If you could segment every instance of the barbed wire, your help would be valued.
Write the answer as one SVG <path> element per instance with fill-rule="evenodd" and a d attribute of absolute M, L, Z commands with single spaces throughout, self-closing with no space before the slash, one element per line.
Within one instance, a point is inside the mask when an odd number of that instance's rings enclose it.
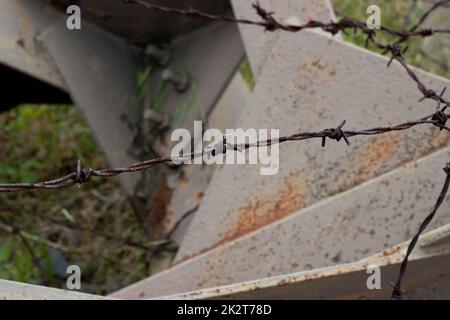
<path fill-rule="evenodd" d="M 443 169 L 446 174 L 445 182 L 435 204 L 433 209 L 429 215 L 423 220 L 417 232 L 412 239 L 409 244 L 404 258 L 401 264 L 398 278 L 395 284 L 391 283 L 393 287 L 393 291 L 390 299 L 396 300 L 404 299 L 403 298 L 405 291 L 401 289 L 401 284 L 404 277 L 406 273 L 408 262 L 409 257 L 416 245 L 419 238 L 429 224 L 432 220 L 440 206 L 441 206 L 447 195 L 449 187 L 450 181 L 450 163 L 447 163 Z"/>
<path fill-rule="evenodd" d="M 231 143 L 224 137 L 221 142 L 212 148 L 208 147 L 198 152 L 185 153 L 175 157 L 171 156 L 156 158 L 136 163 L 126 167 L 108 168 L 102 169 L 82 168 L 80 160 L 77 163 L 77 167 L 75 171 L 59 178 L 47 181 L 35 183 L 10 183 L 0 184 L 0 193 L 24 191 L 38 189 L 52 190 L 66 188 L 87 183 L 94 177 L 110 178 L 125 173 L 135 172 L 147 170 L 163 163 L 172 163 L 179 164 L 198 157 L 206 155 L 216 156 L 220 154 L 226 153 L 227 150 L 240 151 L 255 147 L 265 147 L 290 141 L 298 141 L 321 138 L 323 148 L 327 139 L 339 141 L 342 139 L 348 144 L 350 144 L 348 138 L 356 136 L 368 136 L 382 134 L 395 131 L 403 131 L 419 125 L 432 125 L 450 132 L 450 128 L 446 127 L 446 123 L 450 115 L 445 113 L 447 106 L 441 107 L 439 103 L 435 113 L 414 121 L 410 121 L 392 126 L 370 128 L 370 129 L 344 131 L 343 128 L 347 120 L 342 121 L 336 128 L 331 128 L 318 131 L 296 133 L 289 136 L 283 136 L 276 139 L 270 139 L 260 140 L 250 143 L 237 144 Z M 443 95 L 446 89 L 440 94 Z"/>

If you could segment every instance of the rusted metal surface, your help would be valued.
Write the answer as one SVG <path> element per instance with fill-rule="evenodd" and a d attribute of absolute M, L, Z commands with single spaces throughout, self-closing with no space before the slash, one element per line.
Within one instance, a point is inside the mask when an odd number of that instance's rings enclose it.
<path fill-rule="evenodd" d="M 136 83 L 136 76 L 138 72 L 139 61 L 135 52 L 127 43 L 85 22 L 81 31 L 73 32 L 64 27 L 66 19 L 61 19 L 38 38 L 40 42 L 58 67 L 66 82 L 72 98 L 87 120 L 97 141 L 104 152 L 109 163 L 113 166 L 121 166 L 138 161 L 127 151 L 133 144 L 135 134 L 135 126 L 139 120 L 141 109 L 137 96 Z M 136 186 L 139 176 L 137 174 L 122 176 L 119 180 L 127 193 L 132 195 Z"/>
<path fill-rule="evenodd" d="M 404 163 L 427 155 L 449 144 L 447 135 L 435 128 L 417 128 L 408 132 L 387 134 L 375 137 L 354 138 L 355 143 L 345 148 L 338 144 L 327 144 L 327 148 L 320 148 L 320 141 L 310 141 L 300 144 L 283 145 L 280 149 L 280 171 L 274 176 L 261 176 L 257 165 L 223 166 L 215 174 L 199 209 L 178 252 L 176 261 L 179 262 L 246 234 L 336 194 L 348 190 L 389 171 Z M 433 112 L 436 106 L 431 102 L 418 103 L 420 93 L 401 67 L 396 64 L 386 71 L 387 58 L 314 32 L 305 32 L 297 35 L 282 34 L 270 55 L 271 61 L 261 73 L 247 108 L 243 112 L 237 127 L 245 128 L 280 128 L 280 135 L 288 135 L 301 129 L 335 127 L 340 120 L 347 119 L 347 129 L 391 125 L 405 119 L 413 119 Z M 417 70 L 418 76 L 428 85 L 434 88 L 448 87 L 449 81 Z M 345 93 L 352 87 L 352 94 Z"/>
<path fill-rule="evenodd" d="M 424 217 L 431 210 L 442 183 L 442 175 L 436 175 L 450 155 L 450 148 L 446 148 L 418 161 L 410 163 L 352 189 L 308 207 L 263 228 L 232 241 L 207 250 L 180 263 L 168 270 L 117 292 L 112 296 L 124 298 L 148 298 L 196 290 L 307 270 L 315 269 L 359 260 L 407 240 L 411 237 Z M 448 198 L 429 229 L 450 223 L 450 202 Z M 407 273 L 413 274 L 414 270 Z"/>
<path fill-rule="evenodd" d="M 103 300 L 111 298 L 95 295 L 87 294 L 79 292 L 46 287 L 4 280 L 0 280 L 0 300 Z"/>
<path fill-rule="evenodd" d="M 275 17 L 279 18 L 282 21 L 286 21 L 292 23 L 303 23 L 312 20 L 327 22 L 335 18 L 331 3 L 327 0 L 286 0 L 282 1 L 272 0 L 263 0 L 259 2 L 263 8 L 275 13 Z M 271 62 L 269 58 L 271 48 L 274 47 L 281 32 L 262 32 L 261 28 L 255 26 L 243 25 L 239 25 L 239 27 L 253 72 L 255 78 L 257 78 L 266 64 Z M 233 8 L 236 18 L 245 18 L 258 20 L 259 18 L 252 6 L 255 1 L 249 0 L 231 0 Z"/>
<path fill-rule="evenodd" d="M 192 132 L 194 120 L 207 120 L 213 113 L 216 105 L 226 90 L 245 54 L 243 45 L 236 25 L 227 23 L 215 23 L 197 30 L 188 35 L 176 40 L 170 47 L 171 57 L 171 63 L 167 66 L 155 70 L 148 82 L 148 99 L 147 105 L 160 98 L 155 90 L 161 81 L 161 75 L 167 70 L 189 76 L 189 85 L 185 92 L 179 92 L 176 87 L 166 83 L 163 101 L 158 110 L 162 117 L 169 119 L 170 129 L 156 137 L 144 133 L 146 140 L 162 155 L 170 155 L 172 144 L 169 139 L 173 129 L 186 128 Z M 168 172 L 167 186 L 171 189 L 171 197 L 161 225 L 168 231 L 179 219 L 186 212 L 198 205 L 209 182 L 213 168 L 204 168 L 195 166 L 181 169 L 174 173 Z M 244 93 L 234 85 L 226 96 L 237 94 L 236 103 Z M 183 226 L 176 232 L 177 240 L 184 234 Z M 221 123 L 233 128 L 236 123 L 228 123 L 224 118 Z M 150 174 L 148 179 L 153 180 L 155 175 Z M 206 58 L 201 59 L 197 58 L 206 54 Z M 185 227 L 188 221 L 183 224 Z"/>
<path fill-rule="evenodd" d="M 173 191 L 170 205 L 168 209 L 169 213 L 166 218 L 164 224 L 166 230 L 170 230 L 174 225 L 182 216 L 186 212 L 196 207 L 200 204 L 215 168 L 211 166 L 195 166 L 185 166 L 179 169 L 176 174 L 169 178 L 169 184 Z M 246 102 L 250 94 L 250 90 L 238 72 L 232 80 L 218 102 L 214 107 L 208 120 L 209 126 L 221 130 L 228 128 L 232 128 L 236 125 L 239 115 L 246 106 Z M 192 218 L 192 217 L 184 221 L 177 229 L 174 235 L 177 241 L 181 241 Z"/>
<path fill-rule="evenodd" d="M 65 90 L 66 86 L 64 81 L 57 68 L 49 57 L 46 56 L 45 51 L 39 45 L 36 40 L 40 33 L 41 33 L 59 19 L 59 15 L 48 7 L 43 3 L 39 3 L 32 0 L 0 0 L 0 63 L 21 71 L 33 77 L 37 78 L 61 89 Z"/>
<path fill-rule="evenodd" d="M 392 288 L 389 284 L 397 277 L 399 266 L 410 242 L 406 242 L 384 250 L 375 255 L 360 261 L 319 269 L 289 274 L 219 287 L 161 297 L 156 299 L 266 299 L 389 299 Z M 405 283 L 406 295 L 407 299 L 450 299 L 449 287 L 450 281 L 450 256 L 448 234 L 450 225 L 446 225 L 422 236 L 415 251 L 411 257 L 409 275 Z M 367 287 L 367 280 L 373 272 L 367 273 L 369 266 L 376 266 L 380 268 L 381 288 L 372 290 Z"/>

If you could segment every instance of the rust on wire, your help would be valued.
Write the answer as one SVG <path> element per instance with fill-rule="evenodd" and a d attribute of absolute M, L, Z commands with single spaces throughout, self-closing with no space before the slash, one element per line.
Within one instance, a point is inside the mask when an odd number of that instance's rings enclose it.
<path fill-rule="evenodd" d="M 106 178 L 116 176 L 120 174 L 147 170 L 163 163 L 178 163 L 189 158 L 191 159 L 202 156 L 206 153 L 210 153 L 213 155 L 223 153 L 215 149 L 206 149 L 199 152 L 194 152 L 183 154 L 177 157 L 164 157 L 152 159 L 136 163 L 126 167 L 112 168 L 108 168 L 96 170 L 89 168 L 82 168 L 79 159 L 75 171 L 60 178 L 43 182 L 33 183 L 12 183 L 0 184 L 0 192 L 14 192 L 38 189 L 45 189 L 49 190 L 67 188 L 76 185 L 81 185 L 90 181 L 91 177 L 99 177 Z M 289 141 L 298 141 L 318 138 L 322 138 L 322 146 L 324 146 L 326 138 L 338 141 L 342 139 L 349 145 L 348 137 L 359 136 L 368 136 L 382 134 L 390 132 L 406 130 L 419 125 L 433 125 L 445 130 L 450 131 L 445 125 L 449 115 L 438 109 L 434 114 L 422 118 L 418 120 L 405 122 L 397 125 L 384 127 L 377 127 L 355 131 L 347 131 L 341 130 L 346 121 L 341 122 L 337 128 L 328 129 L 312 132 L 303 132 L 281 137 L 275 140 L 268 139 L 240 145 L 236 145 L 223 142 L 225 149 L 236 150 L 243 150 L 255 147 L 268 146 L 275 144 L 280 144 Z"/>

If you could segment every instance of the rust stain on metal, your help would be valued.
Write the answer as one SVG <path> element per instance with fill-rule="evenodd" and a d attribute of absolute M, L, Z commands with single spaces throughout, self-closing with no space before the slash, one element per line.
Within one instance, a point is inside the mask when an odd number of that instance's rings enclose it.
<path fill-rule="evenodd" d="M 202 192 L 197 192 L 196 194 L 195 192 L 194 199 L 194 203 L 197 205 L 199 205 L 203 197 L 204 193 Z"/>
<path fill-rule="evenodd" d="M 359 182 L 364 181 L 373 176 L 379 168 L 393 157 L 397 150 L 399 135 L 398 133 L 391 133 L 393 134 L 384 135 L 374 138 L 368 145 L 361 149 L 355 157 L 355 161 L 352 167 L 356 168 L 356 174 L 354 177 L 354 182 Z"/>
<path fill-rule="evenodd" d="M 241 213 L 239 217 L 225 234 L 222 239 L 213 245 L 205 248 L 197 253 L 184 257 L 177 262 L 173 264 L 173 266 L 206 253 L 222 245 L 238 238 L 269 224 L 277 221 L 299 210 L 304 207 L 306 195 L 307 195 L 306 188 L 303 187 L 301 178 L 299 173 L 292 173 L 290 178 L 287 178 L 283 189 L 273 198 L 256 199 L 252 198 L 248 204 L 240 210 Z"/>
<path fill-rule="evenodd" d="M 24 39 L 18 39 L 16 42 L 17 45 L 24 50 L 26 50 L 26 46 L 25 41 Z"/>
<path fill-rule="evenodd" d="M 13 5 L 19 19 L 20 23 L 23 28 L 23 30 L 29 38 L 32 38 L 35 32 L 35 29 L 31 20 L 25 9 L 21 4 L 16 1 L 13 1 L 12 4 Z"/>
<path fill-rule="evenodd" d="M 384 256 L 390 256 L 399 252 L 402 248 L 402 246 L 394 246 L 396 247 L 392 247 L 387 249 L 381 252 L 383 253 L 380 253 Z"/>
<path fill-rule="evenodd" d="M 294 179 L 287 180 L 282 190 L 272 199 L 260 198 L 253 199 L 244 207 L 240 211 L 239 217 L 233 224 L 220 242 L 221 243 L 225 243 L 233 240 L 283 218 L 296 211 L 304 207 L 305 192 L 300 183 L 301 180 L 297 177 Z"/>
<path fill-rule="evenodd" d="M 435 135 L 433 135 L 433 137 L 430 141 L 431 146 L 435 148 L 439 148 L 443 147 L 450 146 L 450 137 L 446 131 L 440 131 Z"/>
<path fill-rule="evenodd" d="M 155 193 L 154 202 L 151 211 L 149 212 L 150 218 L 152 223 L 151 223 L 154 232 L 158 233 L 160 232 L 165 218 L 168 214 L 168 208 L 171 200 L 172 194 L 172 190 L 164 183 L 158 187 Z"/>

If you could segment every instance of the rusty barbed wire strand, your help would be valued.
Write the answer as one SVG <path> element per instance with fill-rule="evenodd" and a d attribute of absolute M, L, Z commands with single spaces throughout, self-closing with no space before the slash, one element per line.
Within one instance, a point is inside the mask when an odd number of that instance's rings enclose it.
<path fill-rule="evenodd" d="M 417 24 L 407 31 L 398 31 L 383 26 L 378 30 L 370 29 L 365 22 L 348 17 L 344 17 L 336 22 L 330 22 L 326 23 L 316 20 L 312 20 L 303 24 L 297 25 L 282 23 L 274 17 L 274 12 L 270 12 L 261 7 L 258 1 L 252 5 L 258 15 L 262 20 L 258 21 L 246 19 L 241 19 L 228 16 L 211 14 L 190 8 L 186 10 L 163 6 L 149 3 L 143 0 L 122 0 L 122 2 L 139 5 L 146 9 L 164 13 L 175 14 L 193 18 L 258 26 L 263 28 L 267 31 L 272 31 L 279 30 L 291 32 L 298 32 L 307 29 L 320 29 L 335 36 L 340 31 L 346 34 L 349 29 L 355 32 L 358 30 L 366 35 L 366 48 L 370 43 L 379 49 L 384 50 L 384 54 L 391 53 L 391 58 L 387 64 L 388 68 L 394 60 L 398 61 L 412 79 L 417 85 L 423 96 L 421 100 L 430 99 L 441 102 L 450 107 L 450 101 L 445 100 L 433 90 L 426 87 L 403 58 L 409 46 L 402 47 L 401 44 L 412 38 L 419 37 L 423 38 L 435 35 L 441 33 L 450 34 L 450 28 L 429 28 L 419 29 L 431 13 L 439 8 L 449 6 L 450 0 L 441 0 L 430 7 L 419 19 Z M 384 44 L 376 38 L 377 31 L 383 32 L 399 38 L 391 44 Z"/>
<path fill-rule="evenodd" d="M 254 147 L 263 147 L 275 144 L 280 144 L 289 141 L 298 141 L 318 138 L 322 139 L 322 146 L 325 146 L 325 140 L 328 139 L 339 141 L 342 139 L 348 144 L 350 143 L 348 138 L 356 136 L 368 136 L 382 134 L 395 131 L 403 131 L 419 125 L 432 125 L 450 132 L 450 128 L 446 127 L 446 123 L 450 115 L 445 113 L 447 106 L 441 108 L 439 102 L 435 113 L 414 121 L 410 121 L 392 126 L 370 128 L 370 129 L 344 131 L 342 128 L 346 122 L 344 120 L 338 127 L 319 131 L 295 133 L 289 136 L 283 136 L 276 139 L 269 139 L 257 141 L 252 143 L 238 144 L 231 144 L 223 138 L 223 146 L 218 146 L 212 149 L 206 148 L 199 152 L 193 152 L 179 155 L 178 157 L 164 157 L 156 158 L 133 164 L 127 167 L 109 168 L 95 170 L 91 168 L 82 168 L 80 160 L 77 163 L 77 167 L 75 171 L 57 179 L 35 183 L 10 183 L 0 184 L 0 193 L 33 190 L 38 189 L 49 190 L 66 188 L 78 185 L 82 185 L 90 181 L 92 177 L 98 177 L 107 178 L 116 176 L 125 173 L 135 172 L 147 170 L 163 163 L 181 163 L 184 161 L 208 154 L 214 156 L 221 153 L 225 153 L 227 150 L 242 151 Z M 443 95 L 446 89 L 440 94 Z"/>
<path fill-rule="evenodd" d="M 438 197 L 433 209 L 429 215 L 423 220 L 417 232 L 412 239 L 409 244 L 404 258 L 401 264 L 398 278 L 395 284 L 391 284 L 393 288 L 391 299 L 396 300 L 402 299 L 405 292 L 401 289 L 401 285 L 403 278 L 406 273 L 408 262 L 409 257 L 416 245 L 419 238 L 423 232 L 432 220 L 440 206 L 441 206 L 447 195 L 450 183 L 450 163 L 447 163 L 443 169 L 446 174 L 445 182 Z"/>

